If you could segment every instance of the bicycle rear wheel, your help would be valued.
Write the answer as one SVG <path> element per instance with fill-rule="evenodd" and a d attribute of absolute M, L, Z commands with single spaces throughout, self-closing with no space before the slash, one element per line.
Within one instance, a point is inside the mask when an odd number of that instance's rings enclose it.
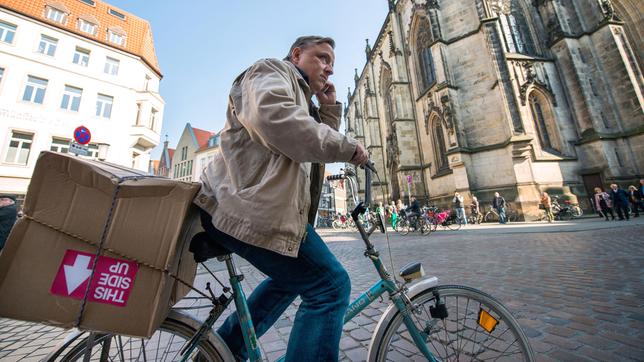
<path fill-rule="evenodd" d="M 484 222 L 489 223 L 494 222 L 498 222 L 499 220 L 498 215 L 490 211 L 491 212 L 486 213 L 485 217 L 484 218 Z"/>
<path fill-rule="evenodd" d="M 173 311 L 166 319 L 151 338 L 140 338 L 108 334 L 97 334 L 88 347 L 89 332 L 81 334 L 75 342 L 65 346 L 65 350 L 56 352 L 52 359 L 63 361 L 83 361 L 86 353 L 90 348 L 90 361 L 133 361 L 137 360 L 168 361 L 176 361 L 182 358 L 180 353 L 187 343 L 196 333 L 200 326 L 199 322 L 183 314 Z M 216 336 L 212 331 L 208 331 L 194 351 L 189 356 L 188 361 L 234 361 L 234 358 L 223 341 Z"/>
<path fill-rule="evenodd" d="M 419 222 L 420 224 L 420 228 L 421 234 L 426 236 L 430 234 L 432 231 L 431 225 L 427 220 L 423 219 L 422 218 Z"/>
<path fill-rule="evenodd" d="M 428 349 L 440 361 L 452 361 L 513 360 L 534 361 L 533 351 L 525 334 L 514 317 L 501 303 L 485 293 L 469 287 L 453 285 L 446 285 L 426 289 L 411 299 L 412 305 L 416 307 L 411 314 L 416 326 L 424 335 Z M 395 361 L 426 360 L 416 346 L 403 321 L 403 315 L 399 310 L 381 330 L 377 329 L 372 348 L 375 354 L 370 356 L 370 361 Z M 443 319 L 433 318 L 430 313 L 430 307 L 436 306 L 437 299 L 445 303 L 448 316 Z"/>
<path fill-rule="evenodd" d="M 458 230 L 462 227 L 462 223 L 460 219 L 459 218 L 455 218 L 448 221 L 446 221 L 446 225 L 450 230 L 454 230 L 454 231 Z"/>

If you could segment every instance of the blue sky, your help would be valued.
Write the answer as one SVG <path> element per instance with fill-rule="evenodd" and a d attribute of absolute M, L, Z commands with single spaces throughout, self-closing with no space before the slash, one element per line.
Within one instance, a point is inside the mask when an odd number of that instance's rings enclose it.
<path fill-rule="evenodd" d="M 152 27 L 157 55 L 164 78 L 161 82 L 160 91 L 166 103 L 162 133 L 162 142 L 168 134 L 170 148 L 175 147 L 186 123 L 190 122 L 193 127 L 214 131 L 219 131 L 224 125 L 229 86 L 234 78 L 257 59 L 270 57 L 283 58 L 297 36 L 314 34 L 334 37 L 336 41 L 336 53 L 335 72 L 331 79 L 336 86 L 339 101 L 346 102 L 348 86 L 354 87 L 354 68 L 361 70 L 365 63 L 365 39 L 369 38 L 372 45 L 388 13 L 387 0 L 329 0 L 325 1 L 245 0 L 198 0 L 190 1 L 168 0 L 106 0 L 110 3 L 149 21 Z M 163 143 L 152 152 L 153 159 L 158 159 Z"/>

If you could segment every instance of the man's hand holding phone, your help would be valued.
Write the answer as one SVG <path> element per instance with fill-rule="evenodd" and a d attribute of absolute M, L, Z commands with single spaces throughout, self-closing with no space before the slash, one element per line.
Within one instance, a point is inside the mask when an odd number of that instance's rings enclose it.
<path fill-rule="evenodd" d="M 336 103 L 336 90 L 334 85 L 331 81 L 327 81 L 324 87 L 320 92 L 316 93 L 316 96 L 320 104 L 324 104 L 331 105 Z"/>

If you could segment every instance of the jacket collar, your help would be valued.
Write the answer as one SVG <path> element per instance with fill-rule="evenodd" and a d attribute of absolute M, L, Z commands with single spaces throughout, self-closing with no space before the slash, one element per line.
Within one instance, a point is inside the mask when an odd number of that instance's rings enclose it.
<path fill-rule="evenodd" d="M 286 60 L 285 62 L 290 66 L 296 75 L 297 80 L 299 85 L 300 85 L 303 90 L 305 94 L 307 99 L 310 100 L 312 96 L 311 90 L 308 82 L 308 78 L 304 72 L 298 67 L 290 61 Z"/>

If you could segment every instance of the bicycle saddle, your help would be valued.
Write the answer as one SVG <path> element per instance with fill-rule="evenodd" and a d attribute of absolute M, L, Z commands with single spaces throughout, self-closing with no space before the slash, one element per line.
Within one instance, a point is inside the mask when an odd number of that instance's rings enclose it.
<path fill-rule="evenodd" d="M 199 232 L 193 236 L 190 243 L 189 250 L 193 255 L 195 262 L 200 263 L 216 257 L 227 255 L 233 253 L 221 245 L 214 240 L 205 232 Z"/>

